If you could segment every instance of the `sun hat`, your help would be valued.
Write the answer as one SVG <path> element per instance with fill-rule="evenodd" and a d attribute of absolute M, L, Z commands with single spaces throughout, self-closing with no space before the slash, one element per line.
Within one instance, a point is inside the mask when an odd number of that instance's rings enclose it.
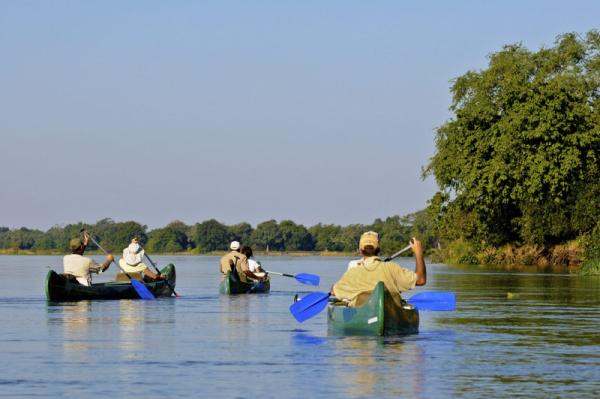
<path fill-rule="evenodd" d="M 81 239 L 77 238 L 70 239 L 69 246 L 72 251 L 77 250 L 81 247 L 83 247 L 83 243 Z"/>
<path fill-rule="evenodd" d="M 379 248 L 379 242 L 378 233 L 377 233 L 373 231 L 367 231 L 361 235 L 359 243 L 359 249 L 362 250 L 367 246 L 371 246 L 375 249 Z"/>
<path fill-rule="evenodd" d="M 230 249 L 233 250 L 238 250 L 240 247 L 240 243 L 237 241 L 232 241 L 230 245 Z"/>

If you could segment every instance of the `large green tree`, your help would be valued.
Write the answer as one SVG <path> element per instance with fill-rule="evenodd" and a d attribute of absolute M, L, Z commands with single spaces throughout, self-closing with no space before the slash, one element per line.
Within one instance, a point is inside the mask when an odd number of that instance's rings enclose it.
<path fill-rule="evenodd" d="M 286 251 L 309 251 L 314 249 L 314 240 L 306 228 L 302 225 L 297 224 L 290 220 L 284 220 L 279 223 L 279 228 L 283 237 L 283 246 Z"/>
<path fill-rule="evenodd" d="M 279 251 L 284 250 L 284 238 L 278 224 L 275 220 L 271 220 L 259 223 L 251 235 L 251 241 L 258 249 L 265 250 L 272 250 Z"/>
<path fill-rule="evenodd" d="M 228 227 L 229 235 L 231 240 L 236 240 L 244 244 L 249 244 L 251 235 L 253 231 L 252 227 L 249 223 L 243 222 L 238 224 Z"/>
<path fill-rule="evenodd" d="M 109 218 L 98 221 L 95 226 L 90 227 L 90 231 L 98 242 L 105 250 L 116 253 L 120 252 L 124 248 L 128 246 L 133 237 L 137 237 L 142 245 L 146 245 L 147 237 L 146 231 L 147 227 L 138 223 L 133 221 L 119 222 L 115 222 Z M 89 244 L 92 249 L 94 244 Z"/>
<path fill-rule="evenodd" d="M 197 248 L 202 252 L 208 252 L 218 250 L 227 250 L 230 236 L 227 226 L 214 219 L 209 220 L 195 225 L 193 240 Z"/>
<path fill-rule="evenodd" d="M 570 33 L 558 37 L 554 46 L 533 52 L 520 45 L 510 45 L 491 55 L 486 70 L 470 71 L 455 80 L 452 87 L 454 117 L 437 130 L 435 154 L 424 173 L 434 175 L 441 191 L 430 201 L 430 216 L 437 221 L 438 233 L 449 238 L 463 237 L 477 243 L 497 245 L 509 242 L 548 244 L 567 240 L 593 228 L 600 215 L 597 203 L 600 175 L 600 34 L 593 30 L 583 38 Z"/>

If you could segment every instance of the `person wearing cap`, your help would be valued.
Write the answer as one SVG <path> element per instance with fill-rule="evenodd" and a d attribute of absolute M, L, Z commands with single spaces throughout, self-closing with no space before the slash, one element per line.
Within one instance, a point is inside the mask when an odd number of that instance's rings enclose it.
<path fill-rule="evenodd" d="M 241 244 L 237 241 L 232 241 L 230 244 L 230 251 L 220 259 L 220 269 L 224 279 L 227 272 L 235 272 L 241 281 L 246 283 L 250 280 L 262 280 L 262 277 L 256 275 L 250 271 L 248 259 L 244 254 L 239 251 Z"/>
<path fill-rule="evenodd" d="M 393 262 L 386 262 L 378 257 L 380 249 L 378 233 L 369 230 L 361 236 L 359 243 L 359 249 L 362 259 L 355 263 L 354 267 L 348 269 L 333 286 L 331 292 L 337 299 L 349 301 L 348 306 L 352 307 L 361 305 L 360 300 L 367 297 L 360 294 L 370 293 L 379 281 L 383 282 L 387 290 L 398 299 L 401 293 L 426 284 L 426 266 L 424 260 L 422 245 L 420 241 L 413 237 L 410 241 L 411 249 L 415 255 L 416 263 L 414 272 Z"/>
<path fill-rule="evenodd" d="M 118 264 L 125 273 L 138 273 L 143 272 L 145 276 L 153 280 L 159 280 L 162 278 L 150 270 L 147 265 L 142 262 L 145 254 L 144 249 L 139 244 L 139 238 L 134 237 L 128 247 L 123 249 L 123 255 Z"/>
<path fill-rule="evenodd" d="M 246 256 L 239 252 L 240 247 L 240 243 L 237 241 L 232 241 L 230 244 L 230 251 L 226 254 L 220 259 L 220 270 L 224 277 L 228 271 L 235 272 L 239 277 L 241 281 L 246 282 L 247 280 L 246 276 L 244 272 L 249 270 L 248 262 Z"/>
<path fill-rule="evenodd" d="M 63 257 L 64 274 L 72 276 L 81 284 L 87 286 L 91 285 L 92 282 L 91 273 L 101 274 L 108 268 L 113 260 L 113 256 L 108 254 L 104 263 L 100 265 L 90 258 L 84 257 L 83 254 L 89 241 L 89 234 L 84 232 L 84 239 L 74 238 L 70 240 L 69 246 L 72 253 Z"/>

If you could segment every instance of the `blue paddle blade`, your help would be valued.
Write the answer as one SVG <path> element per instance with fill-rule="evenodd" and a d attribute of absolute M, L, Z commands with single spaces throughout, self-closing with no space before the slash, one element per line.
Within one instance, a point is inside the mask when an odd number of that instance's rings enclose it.
<path fill-rule="evenodd" d="M 320 277 L 319 276 L 305 273 L 299 273 L 301 274 L 296 274 L 294 277 L 297 281 L 303 284 L 311 285 L 315 286 L 319 286 L 320 281 Z"/>
<path fill-rule="evenodd" d="M 452 292 L 421 292 L 410 297 L 407 301 L 415 306 L 420 310 L 447 311 L 455 310 L 456 306 L 456 295 Z"/>
<path fill-rule="evenodd" d="M 326 307 L 328 302 L 329 294 L 316 292 L 308 295 L 304 297 L 297 302 L 293 303 L 290 307 L 290 311 L 294 317 L 298 322 L 302 322 L 314 316 L 322 311 Z"/>
<path fill-rule="evenodd" d="M 154 295 L 150 292 L 146 286 L 138 280 L 133 279 L 132 278 L 131 283 L 133 287 L 141 299 L 148 300 L 153 300 L 155 299 Z"/>

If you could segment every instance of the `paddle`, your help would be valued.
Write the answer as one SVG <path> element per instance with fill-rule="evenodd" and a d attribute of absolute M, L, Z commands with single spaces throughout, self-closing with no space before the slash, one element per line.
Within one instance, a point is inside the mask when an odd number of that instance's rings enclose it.
<path fill-rule="evenodd" d="M 452 292 L 421 292 L 410 297 L 407 301 L 415 306 L 420 310 L 445 311 L 451 311 L 456 309 L 456 295 Z"/>
<path fill-rule="evenodd" d="M 303 284 L 311 285 L 315 286 L 319 286 L 320 281 L 320 277 L 316 275 L 305 273 L 300 273 L 295 275 L 277 272 L 271 271 L 266 271 L 267 273 L 272 274 L 295 278 L 297 281 Z"/>
<path fill-rule="evenodd" d="M 148 255 L 144 249 L 145 258 L 146 257 L 153 267 L 158 275 L 160 276 L 160 271 L 156 265 L 151 259 Z M 167 279 L 164 279 L 164 281 L 169 288 L 176 297 L 179 298 L 182 296 L 178 294 L 175 291 L 174 287 L 169 283 Z M 143 251 L 143 249 L 140 244 L 140 247 Z"/>
<path fill-rule="evenodd" d="M 386 262 L 390 261 L 397 257 L 401 254 L 411 249 L 411 245 L 409 245 L 395 253 L 388 257 L 383 260 Z"/>
<path fill-rule="evenodd" d="M 130 280 L 133 287 L 138 295 L 142 299 L 150 300 L 155 299 L 154 295 L 149 291 L 145 285 L 137 280 L 133 279 L 126 271 L 122 269 L 120 265 L 115 261 L 114 256 L 112 262 L 124 272 Z M 88 235 L 93 243 L 104 253 L 109 256 L 109 254 L 88 232 Z M 81 232 L 87 233 L 86 229 L 82 229 Z"/>
<path fill-rule="evenodd" d="M 314 292 L 300 299 L 291 305 L 289 309 L 293 316 L 298 322 L 302 322 L 320 313 L 326 306 L 328 302 L 328 298 L 332 295 L 329 293 Z"/>
<path fill-rule="evenodd" d="M 316 292 L 308 295 L 297 302 L 293 303 L 290 307 L 290 311 L 297 321 L 302 322 L 314 316 L 319 313 L 326 307 L 330 293 L 324 293 Z M 408 302 L 414 305 L 421 310 L 454 310 L 456 301 L 454 293 L 423 292 L 415 295 L 408 299 Z M 384 259 L 389 261 L 410 249 L 410 245 Z"/>
<path fill-rule="evenodd" d="M 406 300 L 420 310 L 443 311 L 450 311 L 455 310 L 456 304 L 456 298 L 454 293 L 450 292 L 423 292 L 414 295 Z M 290 306 L 290 311 L 298 322 L 302 322 L 318 314 L 326 307 L 329 298 L 332 294 L 318 292 L 314 292 L 304 297 Z"/>

